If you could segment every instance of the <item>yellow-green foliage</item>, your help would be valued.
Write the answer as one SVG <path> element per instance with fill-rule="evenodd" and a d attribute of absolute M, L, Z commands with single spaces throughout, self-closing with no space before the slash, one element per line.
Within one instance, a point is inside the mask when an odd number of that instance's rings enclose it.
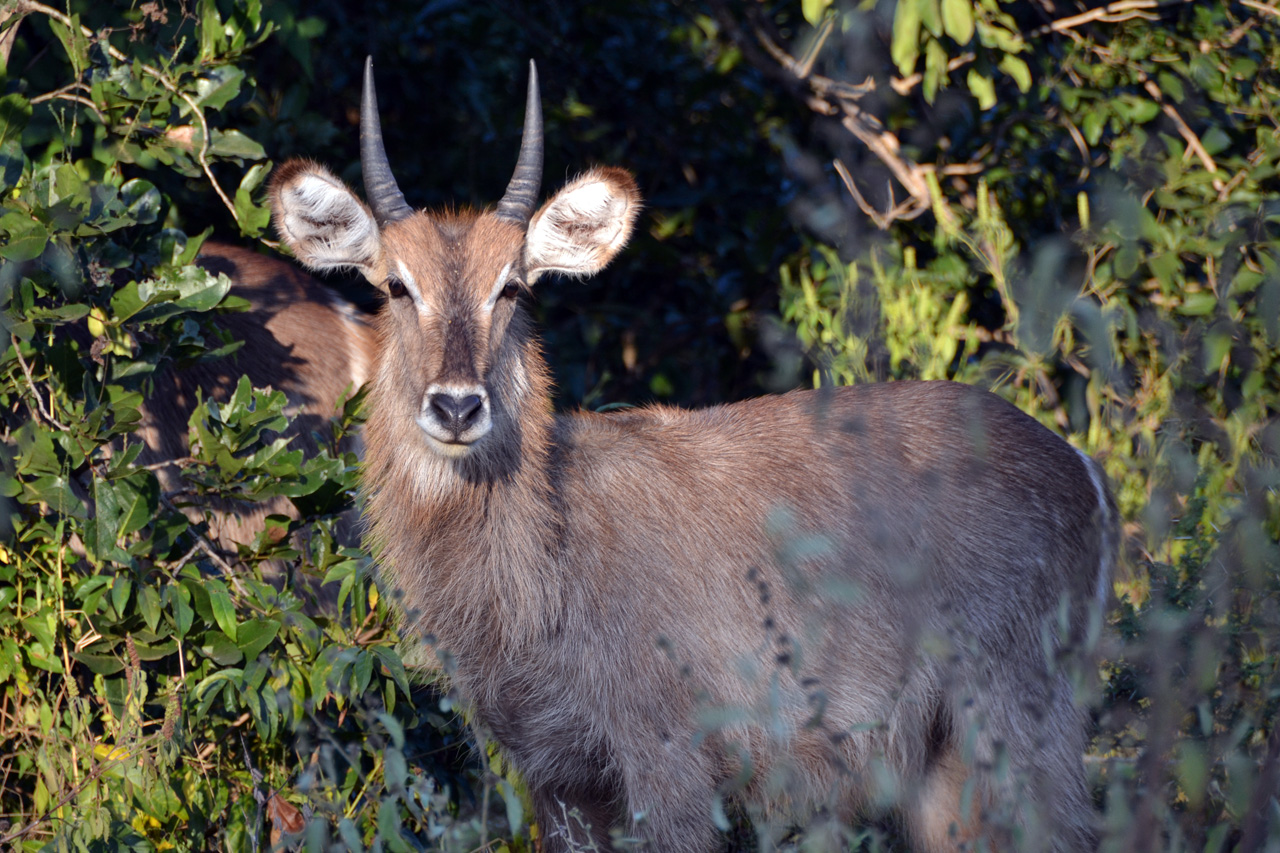
<path fill-rule="evenodd" d="M 815 384 L 910 378 L 949 378 L 988 386 L 1104 462 L 1125 519 L 1125 544 L 1109 634 L 1101 646 L 1103 682 L 1092 765 L 1107 828 L 1103 849 L 1176 849 L 1185 844 L 1219 850 L 1233 838 L 1280 844 L 1277 828 L 1265 831 L 1276 793 L 1255 787 L 1280 753 L 1275 714 L 1280 704 L 1280 465 L 1280 375 L 1275 362 L 1280 339 L 1279 119 L 1280 48 L 1272 16 L 1244 26 L 1220 4 L 1202 4 L 1175 20 L 1106 28 L 1106 48 L 1078 42 L 1029 96 L 1014 93 L 974 121 L 973 138 L 987 139 L 1002 121 L 1016 124 L 1015 138 L 962 185 L 931 181 L 932 218 L 893 224 L 889 240 L 843 257 L 819 244 L 782 268 L 782 309 L 817 365 Z M 936 50 L 940 33 L 900 27 L 904 8 L 928 6 L 927 0 L 902 0 L 895 21 L 895 49 L 909 68 L 908 37 Z M 1057 113 L 1054 123 L 1028 117 L 1047 103 Z M 1083 147 L 1092 159 L 1083 171 L 1070 166 Z M 1170 103 L 1192 118 L 1191 126 L 1170 119 Z M 1158 73 L 1164 94 L 1141 82 Z M 901 120 L 900 133 L 923 118 L 913 114 Z"/>

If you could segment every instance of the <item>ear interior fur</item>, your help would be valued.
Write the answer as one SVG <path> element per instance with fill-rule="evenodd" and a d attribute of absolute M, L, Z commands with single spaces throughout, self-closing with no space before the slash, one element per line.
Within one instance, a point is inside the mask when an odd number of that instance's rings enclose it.
<path fill-rule="evenodd" d="M 299 260 L 315 271 L 354 267 L 367 272 L 374 266 L 379 253 L 379 237 L 376 222 L 366 205 L 334 174 L 322 166 L 305 160 L 290 160 L 277 169 L 271 181 L 269 193 L 277 232 Z"/>
<path fill-rule="evenodd" d="M 532 284 L 542 273 L 553 271 L 575 276 L 590 275 L 604 268 L 627 243 L 642 204 L 633 176 L 625 170 L 609 167 L 598 167 L 587 172 L 565 186 L 534 215 L 528 228 L 526 255 L 528 281 Z"/>

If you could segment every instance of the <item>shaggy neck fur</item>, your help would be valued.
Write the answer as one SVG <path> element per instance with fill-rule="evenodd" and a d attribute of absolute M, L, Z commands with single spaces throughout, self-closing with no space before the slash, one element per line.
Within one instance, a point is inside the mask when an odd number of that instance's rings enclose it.
<path fill-rule="evenodd" d="M 365 476 L 374 552 L 388 581 L 400 596 L 407 629 L 435 639 L 439 651 L 460 656 L 512 649 L 558 628 L 564 584 L 557 552 L 563 521 L 551 475 L 554 419 L 550 402 L 550 381 L 538 345 L 520 308 L 505 335 L 487 381 L 493 408 L 494 428 L 463 458 L 446 458 L 432 450 L 417 424 L 399 379 L 400 367 L 384 356 L 371 392 Z"/>

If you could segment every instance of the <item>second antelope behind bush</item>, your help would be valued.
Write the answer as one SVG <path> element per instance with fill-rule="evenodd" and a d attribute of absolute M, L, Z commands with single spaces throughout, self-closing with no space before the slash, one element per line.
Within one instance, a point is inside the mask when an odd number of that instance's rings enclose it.
<path fill-rule="evenodd" d="M 365 72 L 360 147 L 368 207 L 324 167 L 295 159 L 280 168 L 271 187 L 276 227 L 297 257 L 314 270 L 355 267 L 386 295 L 366 439 L 366 483 L 372 545 L 386 582 L 398 591 L 408 627 L 433 640 L 457 690 L 527 780 L 546 852 L 610 844 L 611 830 L 645 840 L 655 851 L 711 851 L 720 845 L 713 818 L 721 800 L 735 801 L 764 828 L 821 819 L 836 827 L 889 803 L 918 850 L 945 851 L 982 837 L 997 848 L 1030 841 L 1046 850 L 1086 850 L 1093 842 L 1092 813 L 1082 765 L 1085 725 L 1054 655 L 1083 634 L 1090 610 L 1106 590 L 1117 537 L 1114 505 L 1097 464 L 993 394 L 952 383 L 900 383 L 788 393 L 693 412 L 661 405 L 610 414 L 553 414 L 548 373 L 522 295 L 550 272 L 580 277 L 598 272 L 624 247 L 641 204 L 633 177 L 618 168 L 593 168 L 537 207 L 542 163 L 542 114 L 532 65 L 522 147 L 508 191 L 493 211 L 412 211 L 395 185 L 382 143 L 370 63 Z"/>

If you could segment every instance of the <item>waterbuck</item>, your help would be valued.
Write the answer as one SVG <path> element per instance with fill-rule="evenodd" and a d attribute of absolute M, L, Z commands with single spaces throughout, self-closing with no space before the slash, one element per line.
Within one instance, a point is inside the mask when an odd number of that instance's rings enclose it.
<path fill-rule="evenodd" d="M 524 136 L 513 178 L 495 210 L 432 213 L 410 209 L 395 183 L 382 142 L 370 61 L 365 67 L 360 151 L 368 205 L 319 164 L 293 159 L 279 168 L 270 188 L 275 226 L 299 260 L 316 271 L 354 266 L 385 295 L 366 434 L 365 483 L 371 543 L 385 582 L 397 591 L 409 628 L 430 639 L 476 719 L 496 738 L 528 784 L 546 852 L 610 844 L 610 829 L 643 839 L 655 851 L 713 851 L 723 800 L 784 823 L 818 814 L 845 821 L 886 806 L 897 812 L 916 849 L 944 852 L 981 837 L 999 846 L 1020 833 L 1056 850 L 1084 850 L 1092 843 L 1091 810 L 1081 763 L 1085 725 L 1055 655 L 1081 636 L 1106 589 L 1117 538 L 1116 510 L 1096 463 L 992 393 L 949 382 L 903 383 L 795 392 L 694 411 L 659 405 L 613 413 L 552 413 L 549 376 L 522 295 L 549 272 L 578 277 L 598 272 L 624 247 L 641 205 L 634 179 L 620 168 L 592 168 L 537 208 L 542 162 L 542 124 L 535 70 L 531 63 Z"/>

